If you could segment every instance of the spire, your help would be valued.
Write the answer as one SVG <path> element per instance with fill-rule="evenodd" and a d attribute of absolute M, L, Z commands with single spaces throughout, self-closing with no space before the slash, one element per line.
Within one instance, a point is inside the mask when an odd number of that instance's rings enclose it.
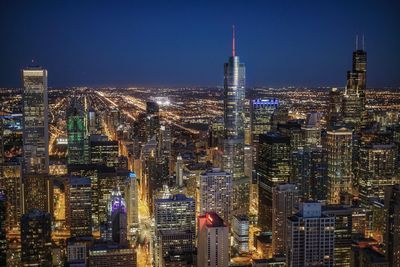
<path fill-rule="evenodd" d="M 358 50 L 358 35 L 356 35 L 356 50 Z"/>
<path fill-rule="evenodd" d="M 232 55 L 234 58 L 236 54 L 235 43 L 235 25 L 232 25 Z"/>
<path fill-rule="evenodd" d="M 365 42 L 364 33 L 362 36 L 362 50 L 365 51 Z"/>

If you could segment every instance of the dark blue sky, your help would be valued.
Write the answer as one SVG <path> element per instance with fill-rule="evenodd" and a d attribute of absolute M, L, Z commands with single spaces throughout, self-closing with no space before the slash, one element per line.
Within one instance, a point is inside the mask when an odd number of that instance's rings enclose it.
<path fill-rule="evenodd" d="M 351 68 L 351 57 L 355 44 L 355 34 L 365 34 L 368 57 L 368 86 L 400 86 L 400 1 L 344 1 L 195 1 L 53 1 L 42 1 L 2 0 L 0 4 L 0 86 L 19 86 L 19 69 L 29 64 L 32 58 L 49 70 L 49 86 L 156 85 L 164 86 L 203 85 L 221 85 L 223 80 L 223 64 L 231 52 L 231 25 L 235 23 L 237 31 L 237 52 L 247 66 L 247 82 L 249 86 L 259 85 L 276 86 L 294 85 L 301 86 L 318 86 L 323 85 L 344 86 L 347 70 Z"/>

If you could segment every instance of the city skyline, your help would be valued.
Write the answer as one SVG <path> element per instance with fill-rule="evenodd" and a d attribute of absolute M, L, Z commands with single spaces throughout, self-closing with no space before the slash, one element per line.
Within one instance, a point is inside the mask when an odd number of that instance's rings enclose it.
<path fill-rule="evenodd" d="M 351 61 L 351 57 L 345 56 L 355 49 L 356 36 L 365 37 L 365 48 L 369 54 L 369 66 L 368 85 L 372 87 L 398 87 L 400 83 L 398 72 L 400 61 L 396 51 L 400 43 L 396 28 L 400 19 L 394 14 L 400 4 L 389 1 L 382 5 L 373 1 L 339 1 L 334 4 L 313 2 L 305 4 L 295 4 L 286 1 L 280 4 L 267 2 L 246 5 L 240 1 L 230 6 L 228 2 L 193 4 L 185 4 L 179 1 L 142 4 L 124 2 L 119 6 L 102 3 L 90 4 L 90 2 L 76 6 L 69 4 L 54 5 L 45 1 L 34 3 L 2 3 L 0 7 L 3 22 L 0 33 L 4 40 L 0 54 L 4 62 L 0 67 L 0 83 L 2 87 L 20 87 L 15 71 L 27 67 L 33 58 L 35 63 L 44 67 L 50 71 L 49 85 L 54 87 L 77 86 L 217 86 L 223 85 L 223 74 L 220 70 L 222 63 L 230 51 L 230 26 L 235 23 L 237 30 L 237 49 L 243 61 L 251 67 L 247 78 L 249 87 L 256 86 L 344 86 L 346 82 L 343 72 Z M 113 15 L 106 12 L 108 8 L 113 8 Z"/>

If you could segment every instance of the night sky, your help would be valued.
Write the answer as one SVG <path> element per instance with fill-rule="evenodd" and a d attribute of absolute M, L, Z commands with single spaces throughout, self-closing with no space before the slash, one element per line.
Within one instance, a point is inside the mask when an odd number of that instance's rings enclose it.
<path fill-rule="evenodd" d="M 15 87 L 20 85 L 19 70 L 33 60 L 49 70 L 49 86 L 55 87 L 64 86 L 190 86 L 223 85 L 223 64 L 231 54 L 231 25 L 236 24 L 237 53 L 246 64 L 248 86 L 345 86 L 346 73 L 351 67 L 351 58 L 355 45 L 355 36 L 364 34 L 368 56 L 368 87 L 383 86 L 400 86 L 400 1 L 262 1 L 111 1 L 43 1 L 1 0 L 0 8 L 0 87 Z"/>

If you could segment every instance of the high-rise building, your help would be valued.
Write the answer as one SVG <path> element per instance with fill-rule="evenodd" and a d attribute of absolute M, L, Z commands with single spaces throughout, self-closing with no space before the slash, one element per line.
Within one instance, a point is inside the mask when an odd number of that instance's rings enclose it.
<path fill-rule="evenodd" d="M 159 132 L 160 128 L 160 124 L 159 105 L 155 102 L 151 101 L 147 101 L 149 102 L 146 102 L 146 133 L 147 141 L 154 137 L 153 136 Z"/>
<path fill-rule="evenodd" d="M 181 155 L 180 154 L 177 156 L 175 172 L 176 174 L 176 185 L 180 187 L 184 186 L 183 185 L 183 160 Z"/>
<path fill-rule="evenodd" d="M 232 177 L 230 174 L 220 170 L 219 168 L 213 168 L 200 175 L 199 190 L 200 208 L 199 208 L 201 216 L 208 212 L 215 212 L 222 218 L 226 221 L 230 221 L 231 211 Z"/>
<path fill-rule="evenodd" d="M 127 213 L 128 233 L 132 234 L 137 230 L 139 222 L 138 211 L 139 198 L 137 177 L 135 173 L 131 172 L 129 175 L 128 179 L 126 181 L 125 192 L 125 196 L 127 207 Z"/>
<path fill-rule="evenodd" d="M 343 98 L 343 107 L 342 109 L 344 122 L 352 125 L 357 128 L 361 127 L 362 122 L 365 118 L 365 104 L 366 74 L 367 54 L 363 47 L 361 50 L 357 47 L 353 54 L 353 63 L 352 70 L 347 72 L 347 82 Z"/>
<path fill-rule="evenodd" d="M 88 130 L 89 135 L 96 134 L 98 126 L 96 113 L 94 109 L 93 108 L 89 108 L 87 116 L 87 120 L 88 122 L 87 124 Z"/>
<path fill-rule="evenodd" d="M 189 230 L 160 230 L 157 234 L 158 249 L 157 253 L 158 257 L 155 262 L 157 262 L 159 266 L 163 266 L 167 267 L 171 266 L 193 266 L 194 257 L 193 256 L 195 249 L 193 239 L 193 232 Z"/>
<path fill-rule="evenodd" d="M 334 250 L 335 228 L 335 218 L 321 214 L 321 204 L 317 202 L 304 202 L 300 204 L 300 212 L 288 218 L 288 229 L 287 252 L 287 266 L 295 267 L 312 266 L 319 266 L 334 267 Z"/>
<path fill-rule="evenodd" d="M 112 240 L 117 243 L 121 245 L 127 245 L 127 219 L 126 204 L 124 199 L 119 189 L 113 191 L 111 202 L 111 216 Z"/>
<path fill-rule="evenodd" d="M 265 231 L 272 231 L 272 190 L 275 185 L 289 182 L 290 172 L 289 165 L 290 143 L 290 138 L 282 134 L 275 132 L 271 132 L 260 136 L 259 148 L 255 170 L 259 184 L 258 225 Z"/>
<path fill-rule="evenodd" d="M 251 133 L 251 142 L 253 146 L 257 146 L 259 139 L 259 134 L 265 134 L 272 130 L 272 121 L 275 110 L 279 107 L 279 99 L 254 99 L 250 101 Z"/>
<path fill-rule="evenodd" d="M 274 255 L 280 255 L 286 253 L 286 247 L 288 226 L 288 222 L 287 218 L 291 216 L 296 213 L 298 206 L 299 198 L 298 194 L 298 190 L 296 186 L 292 184 L 281 184 L 273 188 L 272 197 L 272 246 Z"/>
<path fill-rule="evenodd" d="M 155 216 L 156 238 L 154 246 L 154 258 L 156 266 L 164 266 L 164 260 L 176 254 L 181 256 L 193 253 L 193 251 L 189 251 L 190 248 L 194 248 L 195 240 L 195 202 L 193 198 L 188 198 L 182 194 L 177 194 L 169 198 L 159 199 L 155 200 L 155 210 L 154 212 Z M 169 243 L 171 247 L 170 253 L 166 247 Z"/>
<path fill-rule="evenodd" d="M 88 258 L 88 267 L 102 267 L 117 266 L 136 267 L 137 263 L 136 252 L 132 248 L 124 246 L 113 244 L 96 244 L 89 249 Z"/>
<path fill-rule="evenodd" d="M 47 77 L 47 70 L 40 67 L 30 67 L 22 70 L 23 92 L 23 159 L 24 166 L 23 171 L 24 174 L 47 174 L 49 169 L 49 145 L 48 110 Z"/>
<path fill-rule="evenodd" d="M 326 205 L 323 209 L 322 214 L 330 217 L 334 217 L 335 223 L 335 229 L 334 252 L 334 266 L 343 267 L 350 267 L 351 255 L 352 236 L 353 222 L 353 208 L 348 206 L 334 205 Z"/>
<path fill-rule="evenodd" d="M 327 120 L 326 118 L 329 127 L 334 127 L 342 122 L 342 100 L 343 96 L 341 92 L 336 88 L 332 88 L 329 93 L 329 104 L 328 109 Z"/>
<path fill-rule="evenodd" d="M 23 266 L 52 266 L 51 264 L 52 260 L 51 255 L 51 216 L 50 214 L 37 209 L 33 209 L 21 217 L 21 259 Z"/>
<path fill-rule="evenodd" d="M 109 140 L 105 141 L 101 140 L 91 140 L 90 143 L 90 159 L 91 163 L 96 164 L 103 164 L 107 166 L 113 167 L 117 167 L 119 164 L 119 148 L 118 141 L 113 141 Z"/>
<path fill-rule="evenodd" d="M 86 236 L 92 236 L 92 194 L 91 183 L 90 178 L 76 177 L 70 177 L 66 184 L 66 199 L 65 203 L 66 213 L 66 221 L 68 226 L 69 226 L 71 237 Z"/>
<path fill-rule="evenodd" d="M 88 163 L 88 146 L 86 122 L 86 118 L 83 105 L 80 102 L 80 100 L 75 98 L 70 106 L 67 111 L 67 123 L 68 145 L 68 164 L 83 164 Z"/>
<path fill-rule="evenodd" d="M 245 64 L 241 63 L 238 56 L 236 55 L 234 29 L 233 31 L 233 48 L 232 55 L 224 66 L 224 128 L 225 132 L 223 169 L 227 172 L 232 174 L 234 185 L 232 197 L 232 212 L 235 214 L 247 214 L 249 207 L 249 177 L 245 177 L 244 170 L 244 113 L 243 109 L 245 96 Z"/>
<path fill-rule="evenodd" d="M 345 194 L 351 194 L 352 192 L 352 131 L 343 127 L 341 128 L 332 129 L 327 131 L 326 142 L 327 163 L 328 195 L 328 203 L 333 204 L 340 204 L 342 196 Z"/>
<path fill-rule="evenodd" d="M 389 262 L 389 266 L 400 266 L 400 185 L 394 185 L 392 186 L 387 186 L 385 192 L 385 197 L 384 204 L 385 202 L 386 220 L 386 228 L 384 241 L 386 249 L 386 255 Z"/>
<path fill-rule="evenodd" d="M 232 219 L 232 229 L 233 243 L 233 247 L 240 253 L 247 253 L 249 250 L 249 217 L 246 215 L 234 215 Z"/>
<path fill-rule="evenodd" d="M 304 145 L 308 147 L 311 146 L 317 146 L 321 144 L 321 132 L 320 117 L 321 117 L 320 113 L 314 112 L 307 114 L 307 118 L 305 123 L 301 128 L 301 129 L 303 133 L 303 139 Z"/>
<path fill-rule="evenodd" d="M 400 176 L 396 174 L 396 163 L 397 157 L 396 152 L 396 148 L 394 144 L 370 144 L 360 148 L 360 161 L 358 175 L 359 173 L 359 188 L 361 201 L 365 206 L 369 206 L 369 204 L 375 200 L 384 200 L 385 186 L 400 183 Z"/>
<path fill-rule="evenodd" d="M 197 265 L 198 266 L 226 267 L 229 263 L 229 231 L 228 226 L 224 223 L 223 219 L 219 217 L 216 213 L 207 213 L 203 216 L 198 216 L 198 242 Z"/>

